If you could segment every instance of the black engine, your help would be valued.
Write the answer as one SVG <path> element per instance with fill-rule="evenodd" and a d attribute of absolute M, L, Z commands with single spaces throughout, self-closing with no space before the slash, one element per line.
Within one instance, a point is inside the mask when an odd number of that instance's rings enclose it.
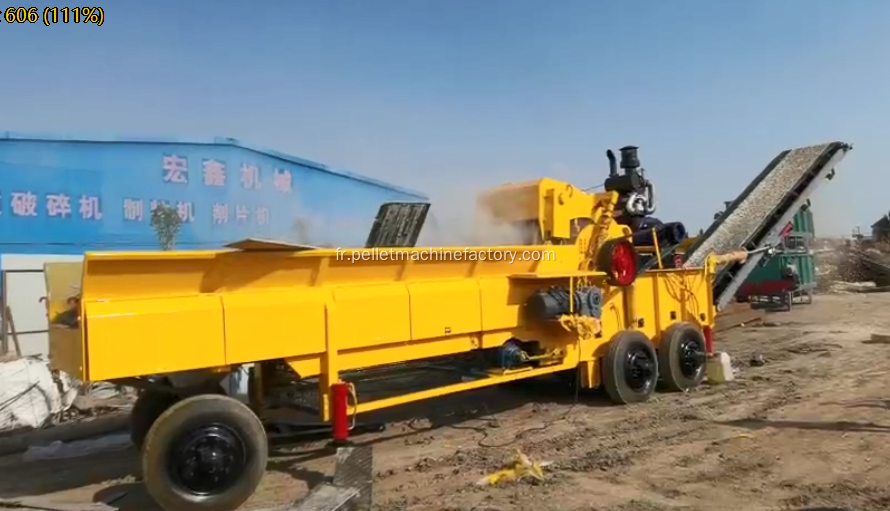
<path fill-rule="evenodd" d="M 620 197 L 619 206 L 619 218 L 626 226 L 634 218 L 644 217 L 653 214 L 656 208 L 653 184 L 646 178 L 645 171 L 640 165 L 637 146 L 626 146 L 620 149 L 621 157 L 620 167 L 624 172 L 619 174 L 617 162 L 614 153 L 610 150 L 606 151 L 609 162 L 609 175 L 604 184 L 606 191 L 618 193 Z"/>
<path fill-rule="evenodd" d="M 651 246 L 655 244 L 652 231 L 654 228 L 659 247 L 674 246 L 685 240 L 689 234 L 681 222 L 671 222 L 665 223 L 652 216 L 656 209 L 654 186 L 652 182 L 647 179 L 645 170 L 641 167 L 637 146 L 625 146 L 620 149 L 620 167 L 623 172 L 619 173 L 619 164 L 613 151 L 608 150 L 606 154 L 609 161 L 609 175 L 604 184 L 606 191 L 619 193 L 619 198 L 616 220 L 620 223 L 629 226 L 633 233 L 633 244 L 637 246 Z"/>

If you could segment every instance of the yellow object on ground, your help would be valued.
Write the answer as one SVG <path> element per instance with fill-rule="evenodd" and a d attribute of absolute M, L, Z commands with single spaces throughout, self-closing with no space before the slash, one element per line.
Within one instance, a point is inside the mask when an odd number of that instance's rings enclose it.
<path fill-rule="evenodd" d="M 537 481 L 545 481 L 542 465 L 536 462 L 531 461 L 530 458 L 517 449 L 512 460 L 501 469 L 484 477 L 477 482 L 477 485 L 485 486 L 486 485 L 493 486 L 500 483 L 520 481 L 524 479 L 529 479 Z"/>

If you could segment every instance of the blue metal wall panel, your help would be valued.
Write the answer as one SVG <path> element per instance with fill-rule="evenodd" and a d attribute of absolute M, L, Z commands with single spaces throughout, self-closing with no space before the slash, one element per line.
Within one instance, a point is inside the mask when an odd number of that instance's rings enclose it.
<path fill-rule="evenodd" d="M 151 208 L 160 202 L 175 207 L 183 221 L 176 248 L 210 248 L 248 237 L 257 237 L 295 240 L 299 231 L 309 237 L 298 241 L 341 246 L 363 244 L 381 202 L 427 200 L 422 194 L 357 175 L 332 170 L 319 164 L 241 144 L 232 139 L 215 139 L 211 141 L 183 141 L 172 139 L 80 139 L 0 133 L 0 253 L 80 253 L 86 250 L 158 249 L 158 241 L 150 225 Z"/>

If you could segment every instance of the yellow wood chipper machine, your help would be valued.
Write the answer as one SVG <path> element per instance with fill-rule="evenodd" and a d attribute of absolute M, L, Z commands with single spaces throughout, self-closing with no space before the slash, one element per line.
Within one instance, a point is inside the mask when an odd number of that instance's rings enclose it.
<path fill-rule="evenodd" d="M 224 249 L 201 251 L 86 253 L 83 262 L 46 265 L 52 366 L 84 381 L 110 381 L 142 389 L 132 412 L 131 437 L 141 453 L 144 482 L 153 498 L 167 511 L 231 511 L 252 496 L 265 472 L 268 453 L 268 409 L 286 399 L 285 387 L 310 381 L 318 394 L 317 414 L 335 440 L 346 441 L 357 415 L 448 394 L 557 373 L 571 373 L 582 388 L 602 387 L 617 404 L 647 401 L 660 381 L 667 390 L 690 390 L 703 382 L 720 290 L 715 284 L 728 266 L 746 264 L 744 254 L 758 248 L 733 239 L 721 245 L 709 239 L 688 240 L 681 224 L 654 222 L 655 189 L 640 167 L 635 146 L 621 150 L 621 169 L 609 151 L 610 169 L 604 193 L 589 193 L 553 178 L 502 186 L 479 197 L 479 209 L 498 223 L 523 231 L 525 245 L 441 248 L 432 258 L 428 248 L 411 247 L 429 205 L 384 204 L 367 246 L 359 249 L 323 249 L 250 239 Z M 362 398 L 362 381 L 347 377 L 355 372 L 463 354 L 482 354 L 488 366 L 452 383 L 381 398 Z M 221 381 L 249 366 L 249 397 L 229 396 Z M 742 250 L 742 258 L 715 259 L 714 252 Z M 512 260 L 492 253 L 522 254 Z"/>

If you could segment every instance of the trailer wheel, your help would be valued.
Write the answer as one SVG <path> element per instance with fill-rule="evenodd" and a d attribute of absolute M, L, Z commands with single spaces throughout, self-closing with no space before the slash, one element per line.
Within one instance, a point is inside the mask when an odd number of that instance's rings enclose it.
<path fill-rule="evenodd" d="M 228 396 L 206 394 L 186 398 L 172 406 L 157 419 L 147 435 L 142 455 L 143 479 L 150 495 L 165 511 L 234 511 L 253 495 L 265 472 L 268 455 L 268 446 L 265 431 L 259 418 L 244 404 Z"/>
<path fill-rule="evenodd" d="M 131 440 L 137 449 L 141 450 L 148 432 L 158 417 L 179 400 L 179 397 L 174 393 L 156 389 L 147 389 L 140 393 L 131 411 L 130 418 L 130 436 Z"/>
<path fill-rule="evenodd" d="M 677 391 L 684 391 L 697 387 L 703 380 L 705 376 L 706 349 L 704 335 L 696 325 L 688 322 L 681 322 L 670 326 L 663 334 L 658 353 L 659 367 L 664 385 L 670 390 Z"/>
<path fill-rule="evenodd" d="M 619 404 L 628 404 L 646 401 L 654 391 L 658 378 L 658 364 L 656 352 L 650 340 L 641 332 L 629 330 L 617 333 L 609 343 L 609 349 L 603 361 L 603 382 L 606 390 L 611 400 Z"/>

